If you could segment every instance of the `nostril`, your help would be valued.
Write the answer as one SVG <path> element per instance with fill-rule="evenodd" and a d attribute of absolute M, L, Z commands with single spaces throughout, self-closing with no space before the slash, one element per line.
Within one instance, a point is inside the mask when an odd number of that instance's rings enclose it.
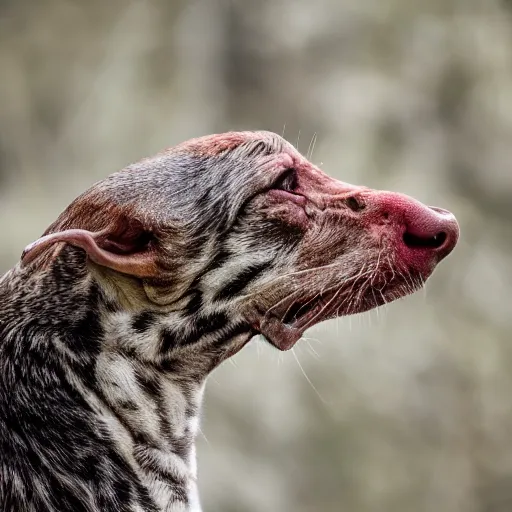
<path fill-rule="evenodd" d="M 351 196 L 345 199 L 345 203 L 352 211 L 357 212 L 358 212 L 364 209 L 366 205 L 364 203 L 361 199 L 354 196 Z"/>
<path fill-rule="evenodd" d="M 443 246 L 444 245 L 447 238 L 447 234 L 445 232 L 441 232 L 439 233 L 433 237 L 434 246 L 435 248 L 439 248 Z"/>
<path fill-rule="evenodd" d="M 429 237 L 424 237 L 413 234 L 409 232 L 405 232 L 403 236 L 403 240 L 406 246 L 410 248 L 417 248 L 438 249 L 442 247 L 445 243 L 448 235 L 444 232 L 440 232 L 433 236 Z"/>

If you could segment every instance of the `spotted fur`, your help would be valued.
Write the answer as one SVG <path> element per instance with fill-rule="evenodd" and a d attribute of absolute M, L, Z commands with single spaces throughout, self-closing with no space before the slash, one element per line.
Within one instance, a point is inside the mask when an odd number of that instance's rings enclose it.
<path fill-rule="evenodd" d="M 72 203 L 40 240 L 28 247 L 19 263 L 0 280 L 0 509 L 6 512 L 199 512 L 194 441 L 198 429 L 200 407 L 206 377 L 215 367 L 242 348 L 258 332 L 283 351 L 291 347 L 310 325 L 334 316 L 363 311 L 412 292 L 430 275 L 436 263 L 451 251 L 459 233 L 454 219 L 448 213 L 428 208 L 404 196 L 355 187 L 330 179 L 278 135 L 266 132 L 240 132 L 195 139 L 133 165 L 99 182 Z"/>

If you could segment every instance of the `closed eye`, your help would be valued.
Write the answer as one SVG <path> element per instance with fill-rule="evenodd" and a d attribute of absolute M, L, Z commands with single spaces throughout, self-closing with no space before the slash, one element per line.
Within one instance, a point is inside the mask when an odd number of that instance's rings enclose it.
<path fill-rule="evenodd" d="M 297 171 L 293 168 L 289 168 L 281 174 L 278 180 L 273 184 L 272 189 L 284 191 L 290 193 L 294 193 L 298 186 Z"/>
<path fill-rule="evenodd" d="M 288 168 L 279 177 L 277 181 L 271 186 L 270 192 L 273 196 L 285 201 L 293 203 L 303 208 L 307 202 L 307 198 L 300 192 L 296 168 Z"/>

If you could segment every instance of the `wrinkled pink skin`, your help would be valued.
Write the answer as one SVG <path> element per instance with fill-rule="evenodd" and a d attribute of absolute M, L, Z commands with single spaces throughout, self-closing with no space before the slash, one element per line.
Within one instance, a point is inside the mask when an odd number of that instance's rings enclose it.
<path fill-rule="evenodd" d="M 288 222 L 307 228 L 311 220 L 308 213 L 311 209 L 340 211 L 340 217 L 349 215 L 353 216 L 362 232 L 371 233 L 377 241 L 385 236 L 387 246 L 386 251 L 392 253 L 397 266 L 419 275 L 424 282 L 431 274 L 437 264 L 453 250 L 459 237 L 459 226 L 453 214 L 443 209 L 427 206 L 405 194 L 374 190 L 341 182 L 328 176 L 297 153 L 292 150 L 281 155 L 283 165 L 298 169 L 298 185 L 291 194 L 281 190 L 270 191 L 267 198 L 268 204 L 282 207 L 283 202 L 287 202 L 287 211 L 281 212 Z M 256 323 L 255 327 L 281 350 L 288 350 L 300 339 L 305 329 L 303 325 L 289 325 L 282 322 L 282 318 L 275 316 L 268 316 Z M 348 211 L 339 207 L 351 197 L 364 207 L 358 211 Z M 403 240 L 406 233 L 410 236 L 427 241 L 437 240 L 436 243 L 421 245 L 409 245 Z M 337 315 L 325 316 L 320 315 L 308 328 L 318 322 Z M 368 307 L 361 306 L 359 313 L 380 304 Z"/>
<path fill-rule="evenodd" d="M 307 162 L 303 160 L 304 172 L 299 172 L 299 185 L 296 190 L 296 194 L 304 197 L 322 209 L 337 205 L 341 199 L 351 196 L 363 201 L 365 208 L 358 215 L 363 218 L 366 226 L 377 234 L 384 225 L 386 230 L 393 229 L 396 235 L 396 249 L 405 262 L 428 274 L 432 271 L 434 266 L 452 251 L 456 244 L 459 236 L 459 227 L 454 215 L 448 211 L 434 207 L 430 207 L 404 194 L 374 190 L 342 182 L 330 177 Z M 418 237 L 427 239 L 442 233 L 446 233 L 446 238 L 443 244 L 438 247 L 421 250 L 416 249 L 412 250 L 404 244 L 402 237 L 406 231 Z M 297 203 L 303 203 L 300 197 Z"/>

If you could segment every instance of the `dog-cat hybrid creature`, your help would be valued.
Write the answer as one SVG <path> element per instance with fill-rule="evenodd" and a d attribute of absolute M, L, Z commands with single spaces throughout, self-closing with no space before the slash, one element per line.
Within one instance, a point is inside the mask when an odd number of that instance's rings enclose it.
<path fill-rule="evenodd" d="M 205 379 L 212 370 L 260 333 L 279 350 L 291 349 L 307 328 L 328 318 L 362 312 L 416 291 L 456 244 L 459 232 L 455 218 L 448 211 L 428 207 L 406 196 L 349 185 L 328 177 L 281 137 L 265 131 L 220 134 L 192 140 L 112 174 L 76 199 L 36 242 L 27 247 L 19 263 L 0 280 L 0 509 L 5 512 L 198 512 L 194 442 Z"/>

